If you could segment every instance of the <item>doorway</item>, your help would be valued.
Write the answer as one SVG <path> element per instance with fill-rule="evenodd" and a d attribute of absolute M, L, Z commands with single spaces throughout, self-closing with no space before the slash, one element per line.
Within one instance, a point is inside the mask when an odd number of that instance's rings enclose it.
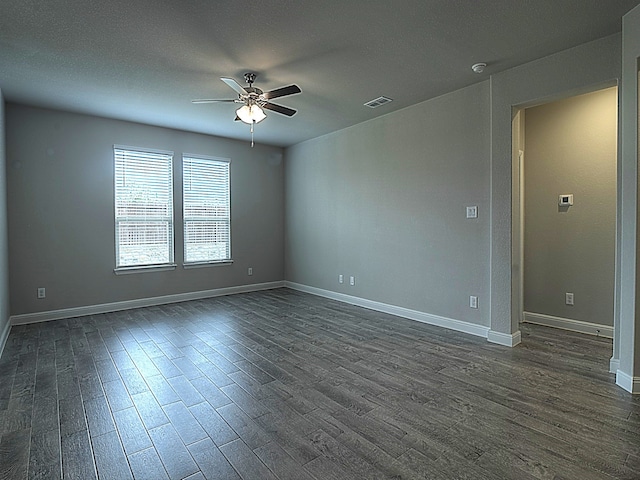
<path fill-rule="evenodd" d="M 612 338 L 614 333 L 615 266 L 617 189 L 618 87 L 610 87 L 539 105 L 518 108 L 513 118 L 512 142 L 514 206 L 513 243 L 514 272 L 519 292 L 518 318 L 522 321 Z"/>

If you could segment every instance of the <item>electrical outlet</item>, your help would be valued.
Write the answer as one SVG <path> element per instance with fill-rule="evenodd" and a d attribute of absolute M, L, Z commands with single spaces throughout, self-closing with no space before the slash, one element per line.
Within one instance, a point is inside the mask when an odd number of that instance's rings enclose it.
<path fill-rule="evenodd" d="M 574 304 L 574 294 L 572 293 L 567 292 L 566 294 L 565 292 L 565 304 L 568 305 L 573 306 Z"/>
<path fill-rule="evenodd" d="M 355 286 L 355 278 L 354 276 L 350 276 L 350 284 L 351 286 Z"/>
<path fill-rule="evenodd" d="M 476 296 L 470 296 L 469 299 L 469 307 L 473 309 L 477 309 L 478 307 L 478 297 Z"/>
<path fill-rule="evenodd" d="M 478 206 L 467 206 L 466 209 L 466 218 L 470 219 L 471 218 L 477 218 L 478 216 Z"/>
<path fill-rule="evenodd" d="M 46 291 L 44 287 L 39 287 L 37 290 L 37 298 L 40 299 L 44 299 L 46 296 Z"/>
<path fill-rule="evenodd" d="M 340 284 L 343 284 L 344 282 L 344 277 L 341 273 L 338 277 L 338 280 Z"/>
<path fill-rule="evenodd" d="M 248 270 L 248 275 L 251 276 L 253 275 L 253 271 L 252 267 L 249 267 Z"/>

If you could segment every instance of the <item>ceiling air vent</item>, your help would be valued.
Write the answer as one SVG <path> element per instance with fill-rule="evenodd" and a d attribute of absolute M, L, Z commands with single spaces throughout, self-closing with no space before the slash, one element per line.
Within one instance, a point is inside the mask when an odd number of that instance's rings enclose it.
<path fill-rule="evenodd" d="M 364 105 L 371 108 L 376 108 L 392 101 L 393 100 L 387 97 L 381 96 L 377 98 L 367 102 Z"/>

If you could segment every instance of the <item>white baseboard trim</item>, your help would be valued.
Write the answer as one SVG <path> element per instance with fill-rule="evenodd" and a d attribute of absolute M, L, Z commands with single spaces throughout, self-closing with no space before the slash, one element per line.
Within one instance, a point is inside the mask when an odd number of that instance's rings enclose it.
<path fill-rule="evenodd" d="M 11 326 L 11 321 L 7 321 L 3 329 L 0 333 L 0 357 L 1 357 L 9 335 Z"/>
<path fill-rule="evenodd" d="M 487 336 L 487 340 L 492 343 L 510 347 L 514 347 L 521 343 L 521 333 L 520 331 L 510 334 L 489 330 Z"/>
<path fill-rule="evenodd" d="M 377 311 L 382 312 L 432 325 L 438 326 L 465 333 L 486 338 L 489 328 L 484 326 L 478 325 L 463 321 L 447 318 L 401 307 L 387 304 L 362 298 L 326 290 L 293 282 L 285 281 L 285 287 L 295 290 L 323 297 Z"/>
<path fill-rule="evenodd" d="M 633 377 L 620 370 L 617 370 L 616 375 L 616 384 L 625 390 L 633 394 L 640 394 L 640 377 Z"/>
<path fill-rule="evenodd" d="M 611 357 L 610 362 L 610 367 L 609 372 L 615 374 L 618 370 L 620 367 L 620 360 L 617 358 Z"/>
<path fill-rule="evenodd" d="M 283 281 L 272 282 L 237 286 L 201 291 L 176 294 L 117 302 L 40 312 L 35 313 L 14 315 L 10 317 L 10 325 L 20 325 L 74 317 L 112 312 L 137 308 L 167 304 L 234 294 L 279 288 L 285 287 Z"/>
<path fill-rule="evenodd" d="M 612 326 L 608 326 L 587 322 L 541 314 L 528 312 L 524 312 L 524 322 L 558 328 L 571 331 L 609 338 L 613 338 L 614 334 L 614 330 Z"/>

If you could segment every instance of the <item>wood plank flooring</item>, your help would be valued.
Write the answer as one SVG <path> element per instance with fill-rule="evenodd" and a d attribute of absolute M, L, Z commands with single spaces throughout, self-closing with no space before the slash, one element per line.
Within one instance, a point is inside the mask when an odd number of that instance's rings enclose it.
<path fill-rule="evenodd" d="M 618 388 L 608 370 L 611 340 L 523 324 L 523 344 L 511 350 L 471 336 L 285 289 L 267 291 L 13 327 L 0 363 L 0 480 L 44 479 L 191 479 L 297 480 L 362 479 L 640 479 L 640 400 Z"/>

